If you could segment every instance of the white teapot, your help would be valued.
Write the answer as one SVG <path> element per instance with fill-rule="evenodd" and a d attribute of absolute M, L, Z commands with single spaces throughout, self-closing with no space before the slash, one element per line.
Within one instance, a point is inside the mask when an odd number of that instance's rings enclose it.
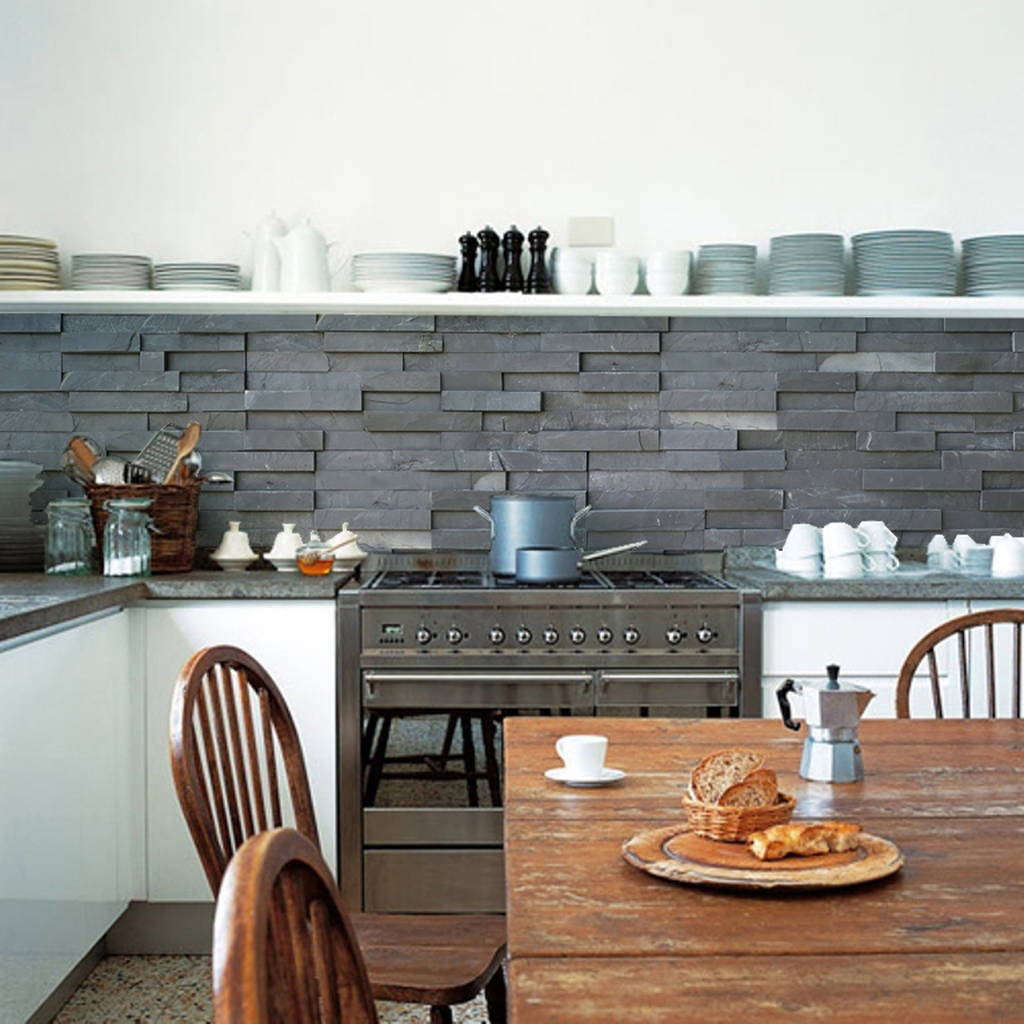
<path fill-rule="evenodd" d="M 328 244 L 321 233 L 313 227 L 308 218 L 285 235 L 272 237 L 272 241 L 280 258 L 281 268 L 280 289 L 286 292 L 317 292 L 330 290 L 330 271 L 328 261 Z"/>
<path fill-rule="evenodd" d="M 273 212 L 264 218 L 251 234 L 246 232 L 252 243 L 252 274 L 251 291 L 279 291 L 281 279 L 281 260 L 274 240 L 285 235 L 287 231 L 286 224 Z"/>

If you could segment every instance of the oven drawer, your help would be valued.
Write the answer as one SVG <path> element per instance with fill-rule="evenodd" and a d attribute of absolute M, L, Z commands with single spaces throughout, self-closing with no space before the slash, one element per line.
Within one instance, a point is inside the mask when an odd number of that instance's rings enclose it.
<path fill-rule="evenodd" d="M 740 673 L 727 669 L 665 671 L 649 670 L 627 671 L 606 670 L 598 673 L 596 700 L 598 707 L 661 706 L 690 707 L 732 707 L 738 704 Z"/>
<path fill-rule="evenodd" d="M 400 845 L 437 846 L 501 846 L 503 839 L 503 811 L 499 808 L 368 808 L 363 811 L 364 843 L 368 846 L 396 846 Z"/>
<path fill-rule="evenodd" d="M 422 849 L 418 850 L 371 850 L 364 852 L 364 909 L 369 912 L 464 912 L 503 912 L 505 907 L 503 850 Z"/>
<path fill-rule="evenodd" d="M 488 710 L 503 708 L 591 708 L 593 704 L 593 673 L 584 671 L 479 671 L 470 669 L 458 671 L 413 671 L 372 669 L 363 672 L 363 706 L 368 709 L 411 709 L 428 707 L 433 710 L 478 708 Z"/>

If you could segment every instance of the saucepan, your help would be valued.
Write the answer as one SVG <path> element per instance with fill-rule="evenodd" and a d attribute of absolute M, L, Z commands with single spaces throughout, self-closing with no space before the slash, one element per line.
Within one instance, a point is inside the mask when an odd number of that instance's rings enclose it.
<path fill-rule="evenodd" d="M 515 576 L 517 582 L 531 584 L 573 583 L 580 580 L 585 563 L 641 547 L 647 544 L 646 539 L 585 554 L 573 547 L 521 547 L 515 551 Z"/>

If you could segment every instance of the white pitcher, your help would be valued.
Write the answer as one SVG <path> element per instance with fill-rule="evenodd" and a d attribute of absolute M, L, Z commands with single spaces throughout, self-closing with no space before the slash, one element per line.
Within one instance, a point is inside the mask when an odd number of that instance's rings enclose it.
<path fill-rule="evenodd" d="M 321 233 L 312 226 L 308 218 L 285 235 L 272 239 L 281 260 L 281 290 L 285 292 L 318 292 L 330 290 L 330 273 L 328 261 L 328 244 Z"/>
<path fill-rule="evenodd" d="M 252 244 L 252 276 L 251 291 L 279 291 L 281 280 L 281 260 L 274 240 L 285 235 L 288 227 L 273 211 L 264 218 L 249 236 Z"/>

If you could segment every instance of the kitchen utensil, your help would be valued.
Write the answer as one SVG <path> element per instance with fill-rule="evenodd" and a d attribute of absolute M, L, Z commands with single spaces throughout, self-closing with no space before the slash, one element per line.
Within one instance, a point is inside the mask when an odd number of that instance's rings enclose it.
<path fill-rule="evenodd" d="M 503 290 L 507 292 L 522 292 L 524 288 L 524 280 L 522 270 L 522 257 L 524 234 L 513 224 L 502 237 L 502 248 L 504 259 L 504 271 L 502 281 Z"/>
<path fill-rule="evenodd" d="M 552 292 L 552 287 L 546 264 L 546 246 L 549 236 L 549 232 L 539 226 L 529 232 L 528 239 L 530 258 L 529 268 L 524 283 L 523 291 L 528 294 L 548 294 Z"/>
<path fill-rule="evenodd" d="M 150 480 L 163 481 L 177 456 L 178 442 L 183 433 L 183 429 L 171 424 L 165 424 L 146 444 L 136 457 L 131 461 L 131 465 L 144 471 Z M 133 470 L 133 475 L 142 475 Z"/>
<path fill-rule="evenodd" d="M 92 472 L 86 474 L 82 466 L 78 463 L 70 449 L 66 449 L 62 454 L 60 460 L 60 468 L 70 479 L 81 486 L 84 486 L 94 482 Z"/>
<path fill-rule="evenodd" d="M 182 471 L 185 476 L 191 478 L 195 478 L 200 475 L 202 468 L 202 454 L 194 449 L 182 462 Z"/>
<path fill-rule="evenodd" d="M 92 473 L 95 483 L 100 484 L 122 484 L 126 482 L 126 473 L 128 464 L 123 459 L 112 456 L 104 456 L 93 462 Z"/>
<path fill-rule="evenodd" d="M 477 240 L 473 234 L 468 231 L 459 238 L 460 251 L 462 258 L 461 268 L 457 286 L 457 291 L 473 293 L 480 291 L 480 281 L 476 271 L 476 259 L 479 246 Z"/>
<path fill-rule="evenodd" d="M 789 694 L 798 693 L 803 697 L 804 718 L 808 734 L 804 744 L 799 775 L 812 781 L 835 782 L 851 782 L 863 779 L 863 767 L 858 735 L 859 722 L 874 693 L 866 688 L 839 682 L 839 665 L 827 665 L 828 682 L 824 684 L 807 682 L 800 683 L 788 678 L 777 690 L 777 697 L 784 724 L 790 729 L 799 730 L 799 723 L 792 720 Z"/>
<path fill-rule="evenodd" d="M 582 544 L 577 534 L 578 523 L 592 510 L 589 505 L 576 512 L 574 499 L 570 497 L 510 493 L 492 495 L 489 513 L 477 505 L 472 509 L 489 522 L 491 530 L 490 569 L 495 575 L 512 577 L 516 574 L 516 550 L 525 547 L 575 547 L 578 555 Z"/>
<path fill-rule="evenodd" d="M 176 474 L 182 462 L 195 448 L 200 436 L 201 430 L 199 423 L 194 421 L 187 425 L 178 443 L 176 456 L 171 466 L 162 481 L 166 485 L 176 481 Z"/>
<path fill-rule="evenodd" d="M 527 547 L 516 549 L 516 582 L 532 584 L 572 583 L 579 580 L 585 563 L 644 546 L 647 542 L 643 540 L 585 554 L 573 547 Z"/>
<path fill-rule="evenodd" d="M 75 435 L 71 438 L 68 444 L 68 447 L 77 462 L 87 474 L 92 474 L 92 468 L 98 457 L 91 446 L 80 436 Z"/>
<path fill-rule="evenodd" d="M 232 483 L 233 478 L 230 474 L 222 472 L 214 471 L 198 475 L 194 478 L 201 483 L 205 483 L 228 484 Z"/>

